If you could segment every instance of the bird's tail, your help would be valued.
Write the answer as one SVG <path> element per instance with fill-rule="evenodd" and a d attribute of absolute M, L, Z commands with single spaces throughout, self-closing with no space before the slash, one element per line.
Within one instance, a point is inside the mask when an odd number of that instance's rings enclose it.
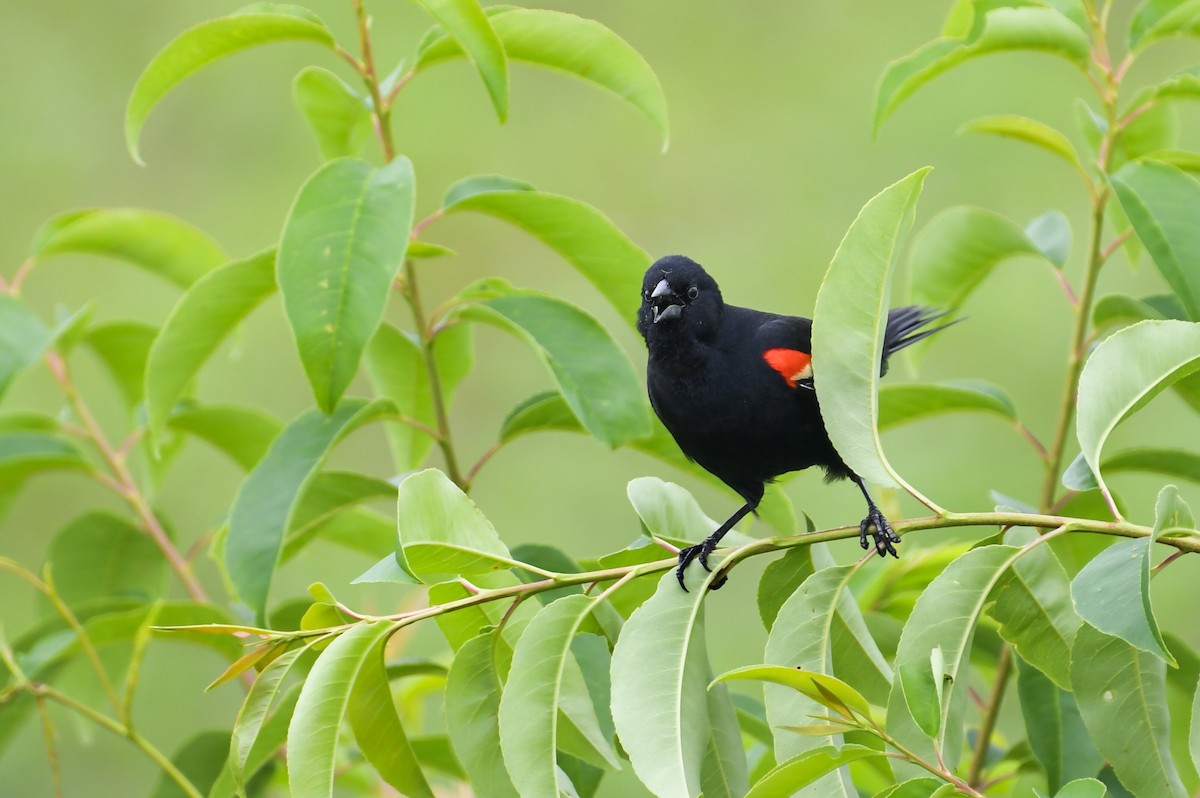
<path fill-rule="evenodd" d="M 940 311 L 933 308 L 918 306 L 906 306 L 890 310 L 884 335 L 883 352 L 883 367 L 886 371 L 887 359 L 896 352 L 928 337 L 962 320 L 956 319 L 934 327 L 928 326 L 948 315 L 946 311 Z"/>

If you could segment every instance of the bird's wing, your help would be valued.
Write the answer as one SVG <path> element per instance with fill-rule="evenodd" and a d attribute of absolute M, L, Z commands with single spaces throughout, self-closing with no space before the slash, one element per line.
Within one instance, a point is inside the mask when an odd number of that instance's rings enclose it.
<path fill-rule="evenodd" d="M 768 366 L 779 374 L 781 379 L 790 387 L 812 389 L 811 338 L 811 320 L 803 317 L 780 316 L 762 324 L 755 333 L 753 341 L 754 351 Z"/>

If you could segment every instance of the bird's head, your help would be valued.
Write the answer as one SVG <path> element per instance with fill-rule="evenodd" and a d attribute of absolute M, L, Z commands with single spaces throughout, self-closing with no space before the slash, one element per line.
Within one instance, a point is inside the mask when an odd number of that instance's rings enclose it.
<path fill-rule="evenodd" d="M 661 258 L 649 267 L 644 277 L 642 289 L 642 302 L 638 316 L 638 328 L 645 339 L 684 336 L 702 338 L 714 332 L 722 314 L 723 302 L 718 285 L 698 263 L 684 256 L 674 255 Z"/>

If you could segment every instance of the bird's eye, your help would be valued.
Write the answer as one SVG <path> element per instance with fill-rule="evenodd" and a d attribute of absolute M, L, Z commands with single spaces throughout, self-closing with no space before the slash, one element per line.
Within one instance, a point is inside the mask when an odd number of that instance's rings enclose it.
<path fill-rule="evenodd" d="M 693 286 L 688 289 L 687 294 L 688 298 L 694 300 L 699 297 L 699 289 L 695 286 Z"/>
<path fill-rule="evenodd" d="M 650 301 L 651 297 L 651 290 L 646 288 L 643 292 L 644 301 Z"/>

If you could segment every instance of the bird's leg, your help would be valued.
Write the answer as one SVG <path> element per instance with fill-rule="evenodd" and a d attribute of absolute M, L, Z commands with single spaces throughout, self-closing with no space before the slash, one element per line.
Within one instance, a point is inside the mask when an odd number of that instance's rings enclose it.
<path fill-rule="evenodd" d="M 857 474 L 852 474 L 851 478 L 860 489 L 866 500 L 868 507 L 868 515 L 860 522 L 860 544 L 863 549 L 869 549 L 867 538 L 869 532 L 873 538 L 876 552 L 880 557 L 890 554 L 897 559 L 899 557 L 893 544 L 901 542 L 900 538 L 894 531 L 871 497 L 863 480 Z"/>
<path fill-rule="evenodd" d="M 686 568 L 691 561 L 697 558 L 706 571 L 712 572 L 708 562 L 708 558 L 725 534 L 729 531 L 743 518 L 755 508 L 756 503 L 747 502 L 728 519 L 714 532 L 700 543 L 683 549 L 679 553 L 676 575 L 681 587 L 687 592 L 684 577 Z M 726 582 L 723 578 L 709 586 L 713 590 L 718 589 Z"/>

